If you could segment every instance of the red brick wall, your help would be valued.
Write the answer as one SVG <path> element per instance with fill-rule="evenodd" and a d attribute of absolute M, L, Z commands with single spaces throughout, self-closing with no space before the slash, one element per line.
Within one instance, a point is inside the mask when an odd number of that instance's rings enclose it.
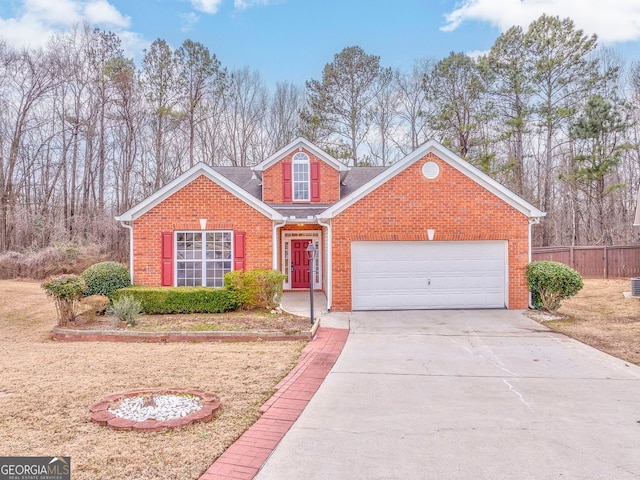
<path fill-rule="evenodd" d="M 272 268 L 272 221 L 250 206 L 204 176 L 200 176 L 196 179 L 133 222 L 134 248 L 134 283 L 138 285 L 157 286 L 161 285 L 161 232 L 180 230 L 200 230 L 200 219 L 207 219 L 206 230 L 233 230 L 246 232 L 246 269 Z"/>
<path fill-rule="evenodd" d="M 416 162 L 344 211 L 333 219 L 333 309 L 339 311 L 351 311 L 351 241 L 364 240 L 396 241 L 407 240 L 427 240 L 427 229 L 435 229 L 435 240 L 444 241 L 479 240 L 508 240 L 509 289 L 508 296 L 508 307 L 512 309 L 525 309 L 528 304 L 528 289 L 525 274 L 525 270 L 528 260 L 528 221 L 527 217 L 434 155 L 430 154 Z M 436 179 L 427 180 L 420 171 L 426 161 L 434 161 L 440 166 L 440 174 Z"/>
<path fill-rule="evenodd" d="M 283 170 L 282 163 L 292 163 L 292 157 L 299 150 L 295 150 L 279 161 L 264 171 L 262 179 L 263 187 L 263 202 L 270 204 L 275 204 L 292 203 L 291 201 L 285 202 L 283 196 L 283 189 L 282 178 Z M 312 203 L 329 204 L 334 203 L 338 201 L 340 197 L 340 181 L 339 172 L 334 168 L 305 149 L 301 149 L 309 156 L 311 163 L 315 162 L 319 162 L 320 166 L 320 201 Z M 293 203 L 306 203 L 297 201 Z"/>

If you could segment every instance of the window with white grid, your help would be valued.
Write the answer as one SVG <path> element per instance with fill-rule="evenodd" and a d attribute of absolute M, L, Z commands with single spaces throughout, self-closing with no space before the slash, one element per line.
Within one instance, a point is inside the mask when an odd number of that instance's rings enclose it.
<path fill-rule="evenodd" d="M 176 282 L 177 286 L 199 286 L 222 287 L 224 283 L 224 274 L 232 270 L 233 253 L 232 248 L 232 232 L 228 231 L 186 232 L 176 232 Z"/>
<path fill-rule="evenodd" d="M 309 183 L 310 171 L 309 159 L 308 155 L 303 152 L 297 152 L 292 159 L 293 187 L 293 201 L 308 201 L 310 198 L 310 187 Z"/>

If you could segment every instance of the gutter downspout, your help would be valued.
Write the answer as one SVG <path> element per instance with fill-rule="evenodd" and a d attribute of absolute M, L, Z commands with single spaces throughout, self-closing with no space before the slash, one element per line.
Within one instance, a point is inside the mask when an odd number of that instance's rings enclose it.
<path fill-rule="evenodd" d="M 134 243 L 133 232 L 133 228 L 131 224 L 128 224 L 124 221 L 120 221 L 121 225 L 129 230 L 129 237 L 130 241 L 129 256 L 130 256 L 129 260 L 130 280 L 132 286 L 134 283 L 133 254 L 134 250 L 133 241 Z"/>
<path fill-rule="evenodd" d="M 327 310 L 331 312 L 332 300 L 332 234 L 331 221 L 329 218 L 329 223 L 323 223 L 321 219 L 317 217 L 318 224 L 323 227 L 327 228 L 327 253 L 326 257 L 327 263 L 327 270 L 326 274 L 327 284 Z"/>
<path fill-rule="evenodd" d="M 278 239 L 278 230 L 284 226 L 285 226 L 287 222 L 286 219 L 283 219 L 281 224 L 276 224 L 276 221 L 274 219 L 274 224 L 272 242 L 273 246 L 272 251 L 273 252 L 272 257 L 272 269 L 278 271 L 279 244 Z"/>
<path fill-rule="evenodd" d="M 532 263 L 532 226 L 540 223 L 541 217 L 529 217 L 528 222 L 528 263 Z M 529 289 L 529 299 L 528 301 L 530 309 L 535 309 L 532 303 L 532 295 Z"/>

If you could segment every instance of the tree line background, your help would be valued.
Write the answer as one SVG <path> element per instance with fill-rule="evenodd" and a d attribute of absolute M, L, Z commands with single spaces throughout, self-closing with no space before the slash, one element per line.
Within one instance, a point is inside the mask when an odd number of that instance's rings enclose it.
<path fill-rule="evenodd" d="M 153 42 L 138 65 L 124 55 L 118 35 L 83 25 L 54 37 L 44 50 L 15 50 L 0 38 L 0 256 L 7 258 L 51 248 L 87 248 L 111 258 L 126 260 L 128 253 L 127 232 L 112 219 L 200 161 L 213 165 L 253 166 L 301 134 L 349 165 L 390 165 L 432 137 L 549 214 L 534 230 L 534 245 L 630 244 L 638 241 L 632 223 L 640 177 L 640 64 L 628 64 L 614 51 L 598 47 L 597 40 L 576 29 L 572 21 L 544 15 L 525 29 L 513 27 L 500 36 L 487 54 L 479 59 L 453 52 L 444 59 L 418 59 L 410 71 L 395 71 L 380 64 L 380 59 L 356 46 L 344 48 L 319 74 L 304 85 L 283 82 L 268 90 L 257 70 L 225 68 L 205 45 L 187 40 L 175 50 L 160 38 Z"/>

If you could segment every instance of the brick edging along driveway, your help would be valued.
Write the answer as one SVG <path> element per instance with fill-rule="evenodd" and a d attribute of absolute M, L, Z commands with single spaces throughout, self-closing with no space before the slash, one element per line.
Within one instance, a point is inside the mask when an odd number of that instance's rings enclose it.
<path fill-rule="evenodd" d="M 262 415 L 247 431 L 218 458 L 200 478 L 200 480 L 252 480 L 283 437 L 300 415 L 318 389 L 338 358 L 348 337 L 349 330 L 320 327 L 311 342 L 306 345 L 302 352 L 297 365 L 276 387 L 276 393 L 261 407 Z"/>

